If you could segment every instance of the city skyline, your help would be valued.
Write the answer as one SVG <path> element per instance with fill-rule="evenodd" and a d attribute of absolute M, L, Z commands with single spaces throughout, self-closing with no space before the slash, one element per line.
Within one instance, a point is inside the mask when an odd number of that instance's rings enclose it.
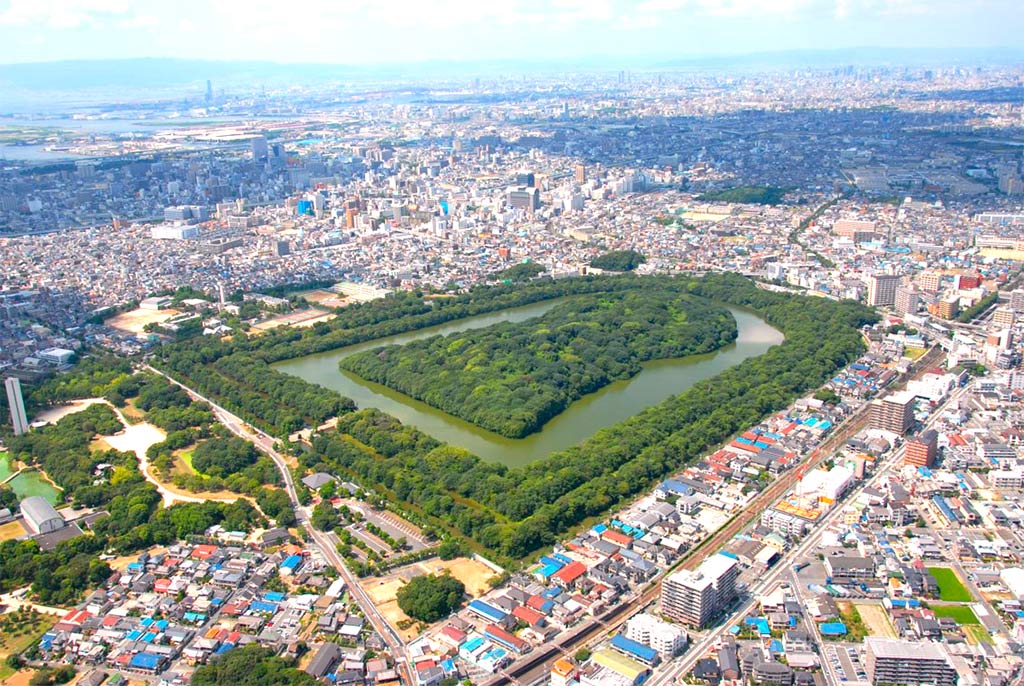
<path fill-rule="evenodd" d="M 560 0 L 532 4 L 518 0 L 492 5 L 456 0 L 387 3 L 306 1 L 285 6 L 261 0 L 243 5 L 227 0 L 208 2 L 189 0 L 174 5 L 126 0 L 41 1 L 9 0 L 0 4 L 0 64 L 70 60 L 163 57 L 214 60 L 265 60 L 274 62 L 367 65 L 425 61 L 520 60 L 542 61 L 640 59 L 656 60 L 737 55 L 788 50 L 830 50 L 869 46 L 888 48 L 1020 48 L 1017 28 L 1024 22 L 1024 8 L 1009 0 L 984 0 L 971 4 L 906 0 L 784 0 L 776 3 L 751 0 L 593 0 Z"/>

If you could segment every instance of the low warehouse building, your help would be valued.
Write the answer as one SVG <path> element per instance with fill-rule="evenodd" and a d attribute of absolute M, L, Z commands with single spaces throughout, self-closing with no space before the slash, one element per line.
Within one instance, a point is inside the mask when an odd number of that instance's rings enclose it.
<path fill-rule="evenodd" d="M 21 501 L 20 510 L 26 524 L 33 534 L 44 534 L 59 530 L 65 526 L 65 521 L 49 502 L 40 496 L 31 496 Z"/>

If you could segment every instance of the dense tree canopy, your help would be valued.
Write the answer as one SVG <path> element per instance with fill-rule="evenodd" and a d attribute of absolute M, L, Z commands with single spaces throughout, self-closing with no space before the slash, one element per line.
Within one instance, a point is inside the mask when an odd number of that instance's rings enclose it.
<path fill-rule="evenodd" d="M 33 389 L 29 395 L 39 404 L 51 404 L 75 399 L 105 396 L 119 383 L 131 375 L 131 362 L 108 355 L 84 359 L 77 364 L 72 373 L 54 376 Z"/>
<path fill-rule="evenodd" d="M 461 605 L 465 590 L 463 583 L 448 574 L 437 575 L 430 574 L 415 577 L 407 584 L 398 590 L 396 595 L 399 607 L 411 618 L 430 623 L 437 621 L 449 615 Z"/>
<path fill-rule="evenodd" d="M 512 266 L 508 268 L 492 274 L 491 278 L 498 281 L 509 281 L 515 283 L 526 281 L 539 275 L 546 271 L 545 267 L 539 264 L 532 262 L 524 262 Z"/>
<path fill-rule="evenodd" d="M 269 368 L 268 362 L 336 348 L 497 310 L 568 296 L 673 288 L 710 301 L 748 307 L 785 334 L 785 342 L 620 423 L 605 428 L 581 444 L 516 469 L 486 462 L 462 449 L 445 445 L 379 411 L 342 412 L 336 430 L 315 435 L 312 450 L 299 458 L 305 468 L 336 473 L 419 511 L 441 534 L 466 537 L 501 560 L 511 562 L 545 546 L 588 519 L 600 515 L 696 459 L 721 442 L 831 378 L 836 369 L 854 359 L 864 348 L 858 328 L 878 317 L 859 303 L 770 292 L 737 275 L 712 274 L 702 277 L 640 277 L 625 275 L 530 281 L 524 284 L 477 287 L 451 298 L 426 300 L 418 293 L 403 293 L 349 308 L 329 323 L 302 330 L 281 328 L 253 338 L 238 335 L 227 341 L 207 340 L 167 347 L 165 364 L 202 383 L 225 381 L 224 389 L 262 387 L 266 391 L 238 410 L 259 424 L 273 427 L 281 413 L 297 416 L 288 406 L 289 397 L 344 403 L 340 396 Z M 226 374 L 224 361 L 232 356 L 250 361 Z"/>
<path fill-rule="evenodd" d="M 607 252 L 593 259 L 590 266 L 607 271 L 626 272 L 632 271 L 646 261 L 645 255 L 633 250 L 619 250 Z"/>
<path fill-rule="evenodd" d="M 195 686 L 313 686 L 319 683 L 314 677 L 294 667 L 292 663 L 275 655 L 272 650 L 253 644 L 243 647 L 234 649 L 198 668 L 192 676 L 191 684 Z"/>
<path fill-rule="evenodd" d="M 776 205 L 781 202 L 786 190 L 782 188 L 763 186 L 742 186 L 705 193 L 699 199 L 703 201 L 713 202 Z"/>
<path fill-rule="evenodd" d="M 193 468 L 203 474 L 218 477 L 224 477 L 241 471 L 254 464 L 259 456 L 252 443 L 232 435 L 218 436 L 200 443 L 193 452 L 192 461 Z"/>
<path fill-rule="evenodd" d="M 640 372 L 642 362 L 709 352 L 736 339 L 736 323 L 726 309 L 671 290 L 651 290 L 580 296 L 561 303 L 543 315 L 523 322 L 507 322 L 480 329 L 367 351 L 341 360 L 342 367 L 366 379 L 389 386 L 440 409 L 508 437 L 518 438 L 536 431 L 579 398 L 617 380 L 631 377 Z"/>

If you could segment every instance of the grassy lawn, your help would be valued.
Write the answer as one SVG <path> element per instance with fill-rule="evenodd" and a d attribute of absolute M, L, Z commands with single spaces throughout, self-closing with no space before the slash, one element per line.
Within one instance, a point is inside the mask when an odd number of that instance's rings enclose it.
<path fill-rule="evenodd" d="M 904 356 L 909 358 L 915 361 L 924 355 L 927 351 L 927 349 L 921 348 L 906 348 L 904 351 Z"/>
<path fill-rule="evenodd" d="M 949 568 L 939 567 L 930 567 L 926 570 L 931 573 L 935 578 L 939 587 L 940 599 L 944 601 L 953 602 L 972 602 L 973 598 L 968 590 L 959 579 L 953 570 Z"/>
<path fill-rule="evenodd" d="M 26 535 L 26 533 L 24 529 L 18 521 L 14 521 L 0 526 L 0 542 L 14 539 Z"/>
<path fill-rule="evenodd" d="M 120 408 L 126 419 L 131 423 L 135 424 L 145 420 L 145 413 L 134 404 L 135 398 L 126 400 L 124 408 Z"/>
<path fill-rule="evenodd" d="M 981 643 L 991 644 L 991 637 L 987 630 L 983 627 L 978 625 L 966 625 L 962 627 L 968 643 L 975 645 Z"/>
<path fill-rule="evenodd" d="M 976 625 L 980 626 L 980 622 L 971 608 L 965 605 L 937 605 L 929 607 L 937 617 L 947 617 L 952 619 L 961 625 Z"/>
<path fill-rule="evenodd" d="M 196 446 L 192 446 L 179 450 L 173 451 L 173 465 L 172 476 L 179 474 L 190 476 L 196 475 L 201 476 L 205 476 L 197 471 L 192 464 L 194 450 Z"/>

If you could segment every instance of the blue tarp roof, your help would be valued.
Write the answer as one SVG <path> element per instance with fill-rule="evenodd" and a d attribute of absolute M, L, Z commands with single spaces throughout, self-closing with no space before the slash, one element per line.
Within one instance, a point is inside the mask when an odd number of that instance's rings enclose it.
<path fill-rule="evenodd" d="M 292 555 L 287 558 L 281 563 L 281 567 L 294 569 L 300 564 L 302 560 L 301 556 L 297 555 Z"/>
<path fill-rule="evenodd" d="M 646 662 L 654 662 L 657 658 L 657 652 L 653 649 L 643 644 L 625 637 L 622 634 L 618 634 L 612 638 L 611 643 L 612 647 L 626 653 L 637 657 Z"/>
<path fill-rule="evenodd" d="M 544 556 L 539 559 L 541 563 L 546 566 L 552 566 L 559 570 L 562 567 L 566 564 L 555 558 L 548 556 Z"/>
<path fill-rule="evenodd" d="M 278 604 L 264 601 L 253 601 L 250 605 L 250 609 L 257 612 L 276 613 L 278 608 Z"/>
<path fill-rule="evenodd" d="M 759 634 L 766 635 L 771 635 L 771 630 L 767 619 L 760 617 L 749 617 L 744 621 L 748 626 L 752 626 L 756 628 Z"/>
<path fill-rule="evenodd" d="M 911 608 L 920 606 L 920 601 L 917 599 L 912 598 L 908 599 L 891 599 L 890 602 L 893 607 L 900 608 L 911 607 Z"/>
<path fill-rule="evenodd" d="M 689 495 L 693 493 L 693 488 L 684 483 L 674 479 L 669 479 L 662 482 L 660 487 L 662 490 L 683 495 Z"/>
<path fill-rule="evenodd" d="M 271 602 L 280 602 L 285 600 L 286 594 L 282 592 L 265 592 L 264 595 L 264 599 Z"/>
<path fill-rule="evenodd" d="M 546 579 L 550 578 L 553 574 L 557 573 L 562 567 L 561 565 L 545 565 L 537 570 L 537 573 L 541 576 Z"/>
<path fill-rule="evenodd" d="M 822 623 L 819 628 L 822 635 L 831 636 L 841 636 L 847 634 L 847 628 L 844 623 L 839 622 Z"/>
<path fill-rule="evenodd" d="M 154 670 L 158 667 L 162 659 L 163 658 L 159 655 L 143 652 L 133 655 L 128 666 L 135 668 Z"/>

